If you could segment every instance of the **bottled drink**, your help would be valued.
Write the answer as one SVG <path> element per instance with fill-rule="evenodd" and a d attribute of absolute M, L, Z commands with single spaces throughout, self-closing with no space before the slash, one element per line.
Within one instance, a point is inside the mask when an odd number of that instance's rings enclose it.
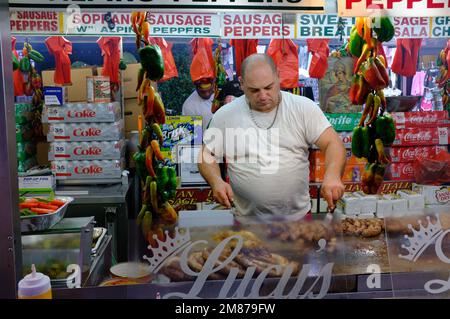
<path fill-rule="evenodd" d="M 34 263 L 31 268 L 32 270 L 31 274 L 26 275 L 18 284 L 18 299 L 52 299 L 52 292 L 51 287 L 50 278 L 44 274 L 37 272 Z"/>

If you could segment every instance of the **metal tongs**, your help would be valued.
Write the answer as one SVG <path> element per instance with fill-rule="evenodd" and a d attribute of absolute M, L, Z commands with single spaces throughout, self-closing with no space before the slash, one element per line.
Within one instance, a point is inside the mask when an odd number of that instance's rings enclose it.
<path fill-rule="evenodd" d="M 234 201 L 230 200 L 231 208 L 230 210 L 234 217 L 241 216 L 241 214 L 236 207 L 236 204 L 235 206 Z"/>
<path fill-rule="evenodd" d="M 331 224 L 331 223 L 333 219 L 333 214 L 336 207 L 335 205 L 333 208 L 332 208 L 328 206 L 327 208 L 327 212 L 325 217 L 323 221 L 327 224 Z"/>

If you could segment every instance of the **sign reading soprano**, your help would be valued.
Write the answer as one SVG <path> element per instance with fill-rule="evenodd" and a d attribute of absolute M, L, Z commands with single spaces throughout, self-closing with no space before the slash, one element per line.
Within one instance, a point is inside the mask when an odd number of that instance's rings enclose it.
<path fill-rule="evenodd" d="M 273 128 L 270 130 L 266 130 L 251 128 L 226 128 L 224 133 L 221 129 L 213 128 L 209 128 L 205 133 L 204 142 L 210 152 L 215 155 L 215 160 L 219 163 L 223 162 L 224 155 L 227 163 L 252 164 L 259 164 L 261 174 L 276 174 L 279 168 L 280 160 L 280 132 L 278 128 Z"/>

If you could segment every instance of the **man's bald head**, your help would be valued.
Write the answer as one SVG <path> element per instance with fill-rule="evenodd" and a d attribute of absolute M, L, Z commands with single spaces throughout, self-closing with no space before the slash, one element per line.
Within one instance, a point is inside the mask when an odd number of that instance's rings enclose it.
<path fill-rule="evenodd" d="M 273 73 L 277 78 L 278 75 L 276 66 L 273 60 L 269 55 L 256 53 L 251 55 L 244 59 L 241 65 L 241 75 L 242 79 L 245 79 L 245 75 L 249 67 L 256 66 L 264 65 L 265 64 L 270 67 Z"/>

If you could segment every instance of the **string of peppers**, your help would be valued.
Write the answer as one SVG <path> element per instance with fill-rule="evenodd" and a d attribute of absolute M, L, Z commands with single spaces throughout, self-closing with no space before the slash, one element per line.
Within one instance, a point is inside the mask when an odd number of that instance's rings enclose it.
<path fill-rule="evenodd" d="M 44 56 L 39 52 L 33 48 L 29 41 L 25 41 L 22 51 L 22 57 L 19 61 L 14 54 L 12 56 L 13 70 L 19 70 L 27 74 L 27 82 L 25 83 L 24 92 L 26 96 L 32 96 L 32 102 L 34 117 L 32 121 L 32 125 L 34 132 L 34 137 L 38 139 L 44 138 L 41 118 L 44 102 L 42 88 L 43 85 L 41 76 L 37 72 L 36 68 L 32 65 L 32 60 L 36 63 L 40 63 L 44 61 Z"/>
<path fill-rule="evenodd" d="M 450 64 L 450 41 L 449 39 L 445 48 L 441 50 L 437 60 L 437 67 L 439 65 L 440 73 L 436 80 L 438 87 L 442 89 L 441 93 L 444 110 L 447 110 L 450 117 L 450 74 L 449 70 Z"/>
<path fill-rule="evenodd" d="M 156 239 L 165 240 L 163 228 L 167 226 L 172 226 L 178 221 L 178 214 L 168 201 L 176 198 L 177 180 L 175 168 L 171 166 L 160 150 L 163 140 L 163 134 L 160 125 L 165 123 L 165 109 L 161 97 L 151 84 L 151 81 L 156 81 L 162 78 L 164 74 L 164 62 L 160 46 L 151 43 L 149 32 L 150 27 L 146 12 L 133 12 L 131 16 L 132 29 L 136 34 L 136 44 L 141 62 L 141 67 L 139 71 L 137 88 L 138 94 L 138 103 L 142 108 L 145 120 L 145 126 L 143 130 L 138 152 L 133 155 L 137 173 L 141 180 L 141 184 L 143 189 L 142 206 L 136 221 L 141 228 L 143 235 L 151 246 L 157 247 Z M 142 42 L 144 46 L 140 47 Z"/>
<path fill-rule="evenodd" d="M 393 143 L 395 139 L 395 124 L 392 118 L 386 111 L 386 101 L 383 91 L 389 84 L 389 77 L 386 68 L 387 64 L 384 57 L 378 54 L 378 42 L 390 41 L 394 34 L 394 27 L 388 17 L 374 18 L 366 18 L 358 17 L 351 31 L 347 49 L 357 59 L 354 66 L 352 83 L 349 92 L 350 101 L 356 105 L 365 105 L 359 124 L 353 129 L 352 142 L 352 152 L 355 157 L 368 159 L 362 178 L 362 190 L 368 194 L 376 194 L 383 181 L 386 167 L 391 162 L 385 153 L 384 147 Z"/>
<path fill-rule="evenodd" d="M 225 84 L 226 80 L 226 74 L 224 66 L 222 62 L 222 48 L 221 39 L 219 39 L 217 47 L 214 54 L 215 67 L 215 71 L 216 77 L 214 85 L 214 97 L 212 102 L 211 111 L 214 114 L 221 106 L 221 102 L 219 98 L 220 90 L 221 92 L 221 87 Z"/>

